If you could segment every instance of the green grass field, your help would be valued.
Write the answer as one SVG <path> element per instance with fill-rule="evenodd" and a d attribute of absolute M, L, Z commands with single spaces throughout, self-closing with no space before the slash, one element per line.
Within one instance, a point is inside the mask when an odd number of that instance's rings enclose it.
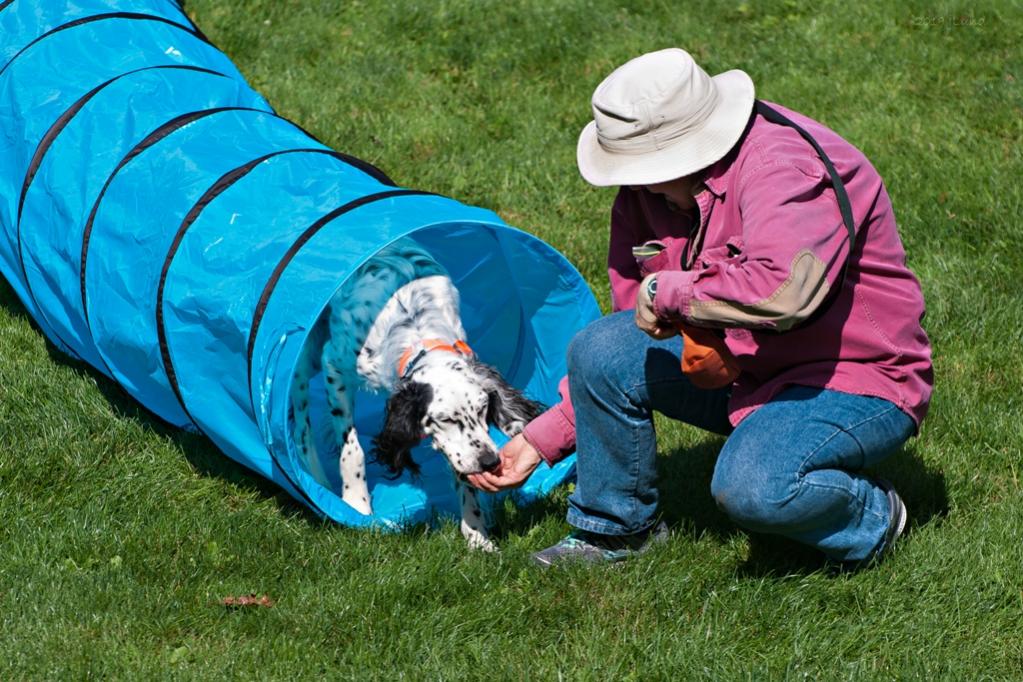
<path fill-rule="evenodd" d="M 912 268 L 923 281 L 938 384 L 921 436 L 882 468 L 905 495 L 911 530 L 883 565 L 852 575 L 832 575 L 814 554 L 785 541 L 742 533 L 717 511 L 709 494 L 710 471 L 721 440 L 678 425 L 660 423 L 669 543 L 622 567 L 538 572 L 527 556 L 564 535 L 565 491 L 530 509 L 502 511 L 498 557 L 469 553 L 453 523 L 386 536 L 322 523 L 272 485 L 225 459 L 208 441 L 170 429 L 135 406 L 115 385 L 50 348 L 5 283 L 0 283 L 0 672 L 2 680 L 107 678 L 634 679 L 689 678 L 1023 679 L 1023 493 L 1020 488 L 1023 439 L 1023 229 L 1023 89 L 1023 5 L 1017 0 L 980 2 L 610 2 L 605 0 L 376 2 L 188 0 L 188 13 L 277 109 L 334 147 L 378 164 L 401 183 L 493 209 L 509 222 L 544 238 L 575 262 L 607 309 L 604 257 L 611 191 L 589 188 L 576 172 L 574 150 L 594 86 L 615 66 L 638 53 L 672 45 L 686 47 L 710 73 L 741 67 L 753 76 L 759 94 L 827 123 L 866 152 L 887 180 Z M 219 600 L 248 593 L 269 594 L 273 608 L 227 609 Z"/>

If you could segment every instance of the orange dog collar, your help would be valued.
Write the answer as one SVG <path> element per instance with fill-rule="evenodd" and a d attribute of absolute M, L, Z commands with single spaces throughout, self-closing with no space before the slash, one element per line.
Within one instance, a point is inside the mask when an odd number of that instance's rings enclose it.
<path fill-rule="evenodd" d="M 458 354 L 468 357 L 473 357 L 473 352 L 466 342 L 459 339 L 450 344 L 438 339 L 426 339 L 409 347 L 400 356 L 397 367 L 397 372 L 399 377 L 403 376 L 408 367 L 428 352 L 439 350 Z"/>

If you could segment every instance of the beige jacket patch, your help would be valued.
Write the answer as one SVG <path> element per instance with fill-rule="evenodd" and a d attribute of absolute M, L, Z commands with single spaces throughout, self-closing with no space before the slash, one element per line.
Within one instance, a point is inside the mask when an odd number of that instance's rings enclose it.
<path fill-rule="evenodd" d="M 698 323 L 705 323 L 716 326 L 739 326 L 744 327 L 769 326 L 780 331 L 785 331 L 807 319 L 826 298 L 830 288 L 825 277 L 827 265 L 809 250 L 803 249 L 795 255 L 791 264 L 789 277 L 768 297 L 755 303 L 744 303 L 720 300 L 714 301 L 690 300 L 690 317 Z"/>

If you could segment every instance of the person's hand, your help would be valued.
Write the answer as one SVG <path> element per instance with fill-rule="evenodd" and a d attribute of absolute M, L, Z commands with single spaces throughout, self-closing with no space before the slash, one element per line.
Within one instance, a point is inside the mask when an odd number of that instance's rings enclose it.
<path fill-rule="evenodd" d="M 655 339 L 662 340 L 670 338 L 678 334 L 678 330 L 673 326 L 658 319 L 654 310 L 653 302 L 648 292 L 648 283 L 658 275 L 654 273 L 645 278 L 638 289 L 635 307 L 635 322 L 637 327 Z"/>
<path fill-rule="evenodd" d="M 468 475 L 467 478 L 474 487 L 489 492 L 497 492 L 504 489 L 520 487 L 540 463 L 541 457 L 538 451 L 520 433 L 507 442 L 499 453 L 500 463 L 497 468 L 492 471 Z"/>

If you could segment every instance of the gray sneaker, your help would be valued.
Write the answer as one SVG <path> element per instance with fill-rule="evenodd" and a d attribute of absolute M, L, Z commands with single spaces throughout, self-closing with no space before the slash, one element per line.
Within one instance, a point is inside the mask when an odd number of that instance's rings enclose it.
<path fill-rule="evenodd" d="M 884 479 L 878 479 L 878 484 L 886 494 L 890 509 L 890 516 L 889 525 L 884 537 L 882 543 L 873 555 L 873 559 L 880 559 L 889 552 L 893 544 L 904 532 L 907 519 L 907 512 L 904 502 L 895 490 L 892 483 Z"/>
<path fill-rule="evenodd" d="M 630 557 L 647 551 L 652 545 L 666 540 L 668 536 L 668 526 L 662 521 L 650 529 L 629 535 L 606 535 L 577 530 L 573 532 L 556 544 L 532 555 L 532 560 L 544 568 L 572 563 L 608 563 L 622 561 Z"/>

